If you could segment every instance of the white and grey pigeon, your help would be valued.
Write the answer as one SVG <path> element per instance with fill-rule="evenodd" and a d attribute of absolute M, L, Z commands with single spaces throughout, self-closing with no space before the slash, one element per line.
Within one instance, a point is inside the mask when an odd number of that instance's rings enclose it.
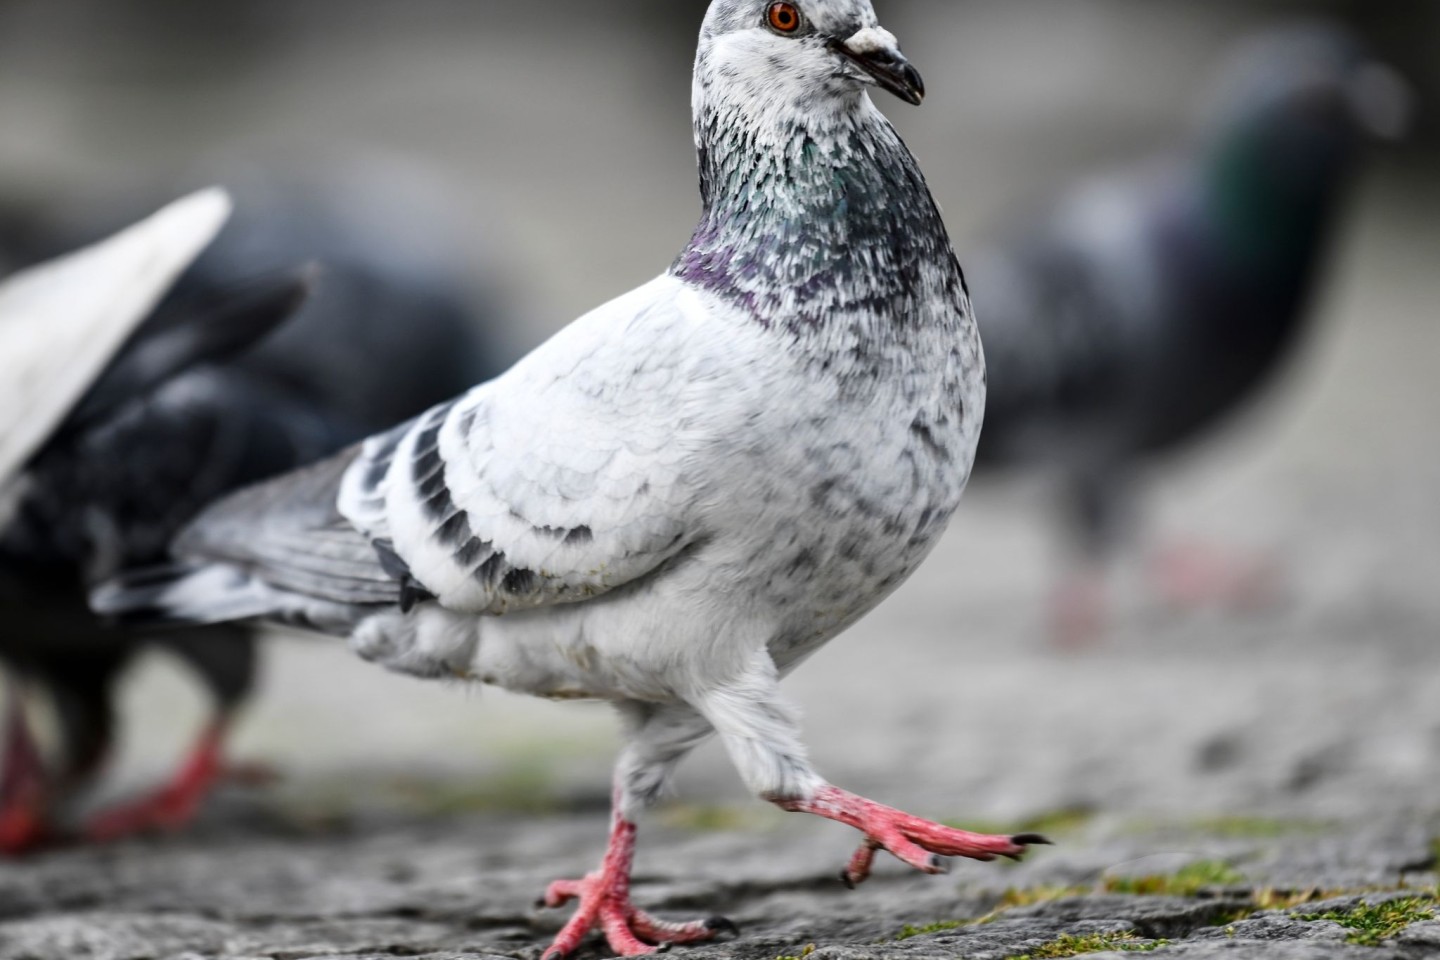
<path fill-rule="evenodd" d="M 923 83 L 867 0 L 714 0 L 703 23 L 693 91 L 704 212 L 692 239 L 664 275 L 577 320 L 501 377 L 335 458 L 219 502 L 174 543 L 175 567 L 141 573 L 96 592 L 92 601 L 108 613 L 197 623 L 258 616 L 346 636 L 361 657 L 419 677 L 465 678 L 543 697 L 613 701 L 625 721 L 609 849 L 595 874 L 550 886 L 547 904 L 580 903 L 546 956 L 570 954 L 594 927 L 624 956 L 716 936 L 726 922 L 666 923 L 632 906 L 628 884 L 638 815 L 659 796 L 677 763 L 705 738 L 718 733 L 749 789 L 786 810 L 816 814 L 857 827 L 865 839 L 843 874 L 851 884 L 864 879 L 881 848 L 928 874 L 942 872 L 939 856 L 1018 857 L 1042 836 L 981 836 L 920 819 L 829 785 L 812 766 L 779 679 L 893 592 L 934 548 L 967 483 L 985 405 L 985 367 L 960 267 L 917 163 L 865 90 L 874 84 L 918 105 Z"/>
<path fill-rule="evenodd" d="M 1304 340 L 1344 202 L 1361 173 L 1368 140 L 1398 136 L 1405 124 L 1409 96 L 1405 83 L 1344 29 L 1325 23 L 1300 23 L 1268 30 L 1246 40 L 1220 71 L 1218 106 L 1188 149 L 1073 184 L 1043 218 L 1018 224 L 972 262 L 976 301 L 990 366 L 991 387 L 979 469 L 993 465 L 1047 469 L 1062 478 L 1062 506 L 1083 562 L 1057 593 L 1054 613 L 1062 641 L 1089 641 L 1102 622 L 1102 565 L 1119 541 L 1135 504 L 1136 480 L 1148 463 L 1196 440 L 1260 394 Z M 1171 551 L 1158 569 L 1172 598 L 1197 600 L 1256 589 L 1255 564 L 1222 563 L 1213 550 Z"/>

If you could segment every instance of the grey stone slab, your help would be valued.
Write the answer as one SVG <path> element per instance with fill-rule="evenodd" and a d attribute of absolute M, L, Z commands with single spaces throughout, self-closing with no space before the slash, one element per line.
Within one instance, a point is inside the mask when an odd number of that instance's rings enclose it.
<path fill-rule="evenodd" d="M 673 920 L 725 914 L 740 924 L 742 935 L 730 942 L 674 951 L 697 960 L 774 960 L 807 954 L 813 960 L 927 960 L 932 957 L 1007 960 L 1066 936 L 1125 935 L 1141 946 L 1169 940 L 1155 955 L 1302 958 L 1427 956 L 1440 938 L 1440 921 L 1416 924 L 1379 948 L 1356 948 L 1340 925 L 1302 917 L 1416 893 L 1434 874 L 1409 870 L 1425 859 L 1435 821 L 1424 817 L 1377 825 L 1335 826 L 1288 836 L 1234 837 L 1190 833 L 1180 847 L 1172 830 L 1119 823 L 1080 832 L 1021 866 L 956 862 L 951 876 L 924 877 L 884 860 L 871 881 L 850 892 L 834 876 L 854 839 L 828 825 L 710 831 L 652 828 L 643 833 L 634 889 L 635 903 Z M 606 827 L 603 814 L 543 817 L 390 818 L 359 829 L 317 829 L 279 836 L 253 832 L 253 821 L 187 838 L 96 849 L 77 848 L 0 867 L 0 960 L 308 960 L 312 958 L 503 957 L 536 960 L 569 911 L 539 909 L 534 901 L 551 878 L 583 875 L 598 859 Z M 1211 860 L 1224 864 L 1224 885 L 1184 895 L 1105 892 L 1107 881 L 1170 877 L 1183 866 Z M 1279 875 L 1296 883 L 1271 895 L 1323 890 L 1344 894 L 1308 900 L 1291 910 L 1255 912 L 1257 891 Z M 595 938 L 577 960 L 600 960 L 608 950 Z"/>

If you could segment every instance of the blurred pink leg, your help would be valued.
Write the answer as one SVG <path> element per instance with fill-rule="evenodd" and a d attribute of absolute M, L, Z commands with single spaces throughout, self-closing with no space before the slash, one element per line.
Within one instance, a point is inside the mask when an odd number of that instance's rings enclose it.
<path fill-rule="evenodd" d="M 1073 652 L 1093 649 L 1102 643 L 1109 621 L 1108 587 L 1105 576 L 1099 569 L 1087 569 L 1074 571 L 1056 586 L 1052 595 L 1050 615 L 1053 643 L 1059 649 Z"/>
<path fill-rule="evenodd" d="M 1284 595 L 1280 565 L 1274 557 L 1233 552 L 1202 543 L 1193 542 L 1172 545 L 1158 552 L 1151 562 L 1151 574 L 1162 599 L 1177 609 L 1196 609 L 1213 606 L 1237 610 L 1256 610 L 1275 605 Z"/>
<path fill-rule="evenodd" d="M 89 839 L 99 842 L 108 842 L 143 833 L 158 831 L 177 831 L 192 823 L 217 783 L 224 777 L 223 750 L 229 727 L 229 718 L 223 715 L 208 725 L 174 778 L 162 788 L 153 794 L 100 813 L 87 825 L 86 834 Z"/>
<path fill-rule="evenodd" d="M 3 774 L 0 778 L 0 856 L 15 856 L 30 852 L 45 844 L 51 837 L 46 810 L 48 779 L 40 753 L 32 735 L 18 688 L 14 683 L 8 683 L 8 702 L 5 733 Z"/>

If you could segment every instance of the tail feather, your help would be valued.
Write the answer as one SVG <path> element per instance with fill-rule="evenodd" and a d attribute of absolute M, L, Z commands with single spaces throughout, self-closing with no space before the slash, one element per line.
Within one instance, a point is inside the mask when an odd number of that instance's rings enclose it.
<path fill-rule="evenodd" d="M 278 611 L 277 596 L 273 590 L 238 566 L 173 564 L 135 570 L 103 583 L 91 592 L 89 600 L 93 610 L 119 626 L 207 625 L 272 616 Z"/>

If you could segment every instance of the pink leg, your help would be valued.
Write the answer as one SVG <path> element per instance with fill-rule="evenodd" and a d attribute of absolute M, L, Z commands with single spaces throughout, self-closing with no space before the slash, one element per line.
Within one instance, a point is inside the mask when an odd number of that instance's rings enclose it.
<path fill-rule="evenodd" d="M 1174 545 L 1160 551 L 1151 562 L 1152 575 L 1161 597 L 1176 609 L 1193 609 L 1215 606 L 1238 610 L 1255 610 L 1276 604 L 1284 593 L 1279 565 L 1273 557 L 1232 553 L 1216 547 L 1194 542 Z"/>
<path fill-rule="evenodd" d="M 924 872 L 934 874 L 946 872 L 940 857 L 964 857 L 985 861 L 1001 857 L 1018 860 L 1026 853 L 1028 845 L 1049 844 L 1049 840 L 1040 835 L 992 836 L 966 832 L 916 817 L 826 784 L 809 799 L 775 800 L 777 805 L 788 811 L 814 814 L 849 825 L 861 831 L 867 838 L 840 876 L 851 887 L 868 878 L 877 851 L 883 848 L 904 862 Z"/>
<path fill-rule="evenodd" d="M 87 825 L 86 836 L 93 841 L 108 842 L 150 831 L 176 831 L 193 822 L 202 804 L 225 773 L 222 759 L 224 742 L 229 726 L 229 717 L 221 716 L 206 728 L 175 777 L 156 793 L 99 814 Z"/>
<path fill-rule="evenodd" d="M 1051 627 L 1054 645 L 1062 650 L 1075 652 L 1094 649 L 1102 643 L 1108 620 L 1108 602 L 1106 578 L 1100 569 L 1081 569 L 1070 574 L 1056 586 L 1051 601 Z"/>
<path fill-rule="evenodd" d="M 616 813 L 613 820 L 609 845 L 600 869 L 580 880 L 562 880 L 551 884 L 543 900 L 545 906 L 556 909 L 572 900 L 580 901 L 577 910 L 544 954 L 541 960 L 557 960 L 575 952 L 590 931 L 599 927 L 613 951 L 626 958 L 657 952 L 656 944 L 683 944 L 707 941 L 724 932 L 734 932 L 734 925 L 720 917 L 688 923 L 674 923 L 660 920 L 634 907 L 630 898 L 630 878 L 635 844 L 636 826 Z"/>
<path fill-rule="evenodd" d="M 5 736 L 3 776 L 0 780 L 0 856 L 15 856 L 34 851 L 52 838 L 45 807 L 49 788 L 48 779 L 39 750 L 33 738 L 17 686 L 10 682 Z"/>

